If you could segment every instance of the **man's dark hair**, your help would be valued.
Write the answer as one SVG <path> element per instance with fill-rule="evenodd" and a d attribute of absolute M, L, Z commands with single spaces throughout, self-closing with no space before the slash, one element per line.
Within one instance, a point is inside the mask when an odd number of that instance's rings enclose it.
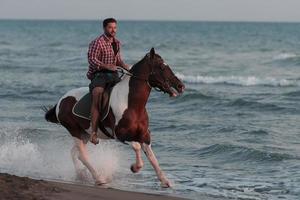
<path fill-rule="evenodd" d="M 113 18 L 107 18 L 103 20 L 103 27 L 105 28 L 108 24 L 109 23 L 117 23 L 117 20 Z"/>

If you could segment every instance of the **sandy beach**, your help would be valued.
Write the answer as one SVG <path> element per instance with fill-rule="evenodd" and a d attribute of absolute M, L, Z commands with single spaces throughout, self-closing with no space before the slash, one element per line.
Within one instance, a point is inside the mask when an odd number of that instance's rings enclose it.
<path fill-rule="evenodd" d="M 21 177 L 4 173 L 0 173 L 0 199 L 3 200 L 27 199 L 38 200 L 43 200 L 41 199 L 50 200 L 58 199 L 65 200 L 80 200 L 84 199 L 93 200 L 114 200 L 118 199 L 127 200 L 137 199 L 150 200 L 179 200 L 184 198 L 173 197 L 154 194 L 141 193 L 124 191 L 110 188 L 104 188 L 93 186 L 78 185 L 74 184 L 55 182 L 54 181 L 36 180 L 26 177 Z"/>

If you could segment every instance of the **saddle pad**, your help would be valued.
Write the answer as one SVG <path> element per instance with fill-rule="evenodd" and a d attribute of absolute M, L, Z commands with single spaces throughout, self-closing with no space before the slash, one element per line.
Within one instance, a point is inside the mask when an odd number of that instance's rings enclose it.
<path fill-rule="evenodd" d="M 89 92 L 81 98 L 74 106 L 72 112 L 73 110 L 73 114 L 79 117 L 89 120 L 91 120 L 91 115 L 90 110 L 91 112 L 91 107 L 92 97 L 90 93 Z"/>
<path fill-rule="evenodd" d="M 73 110 L 73 114 L 79 117 L 89 120 L 91 120 L 91 115 L 90 111 L 91 109 L 92 97 L 91 93 L 88 93 L 82 97 L 74 106 L 72 112 Z M 113 87 L 108 87 L 110 88 L 106 88 L 102 95 L 102 99 L 101 104 L 99 107 L 100 121 L 102 121 L 107 117 L 109 110 L 110 105 L 109 104 L 110 95 Z"/>

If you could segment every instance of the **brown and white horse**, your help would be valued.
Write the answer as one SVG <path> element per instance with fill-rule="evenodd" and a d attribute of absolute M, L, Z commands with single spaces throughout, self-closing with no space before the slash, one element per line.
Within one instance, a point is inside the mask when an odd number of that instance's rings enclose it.
<path fill-rule="evenodd" d="M 151 148 L 151 138 L 149 128 L 149 124 L 147 111 L 145 107 L 152 88 L 157 88 L 171 96 L 176 96 L 184 91 L 185 86 L 174 74 L 170 68 L 158 54 L 155 54 L 153 47 L 150 52 L 127 72 L 126 71 L 123 80 L 115 85 L 111 93 L 109 113 L 102 123 L 106 129 L 110 131 L 114 138 L 122 142 L 130 141 L 136 155 L 136 162 L 130 166 L 133 173 L 137 172 L 144 166 L 141 153 L 142 149 L 145 153 L 159 178 L 162 187 L 170 187 L 171 183 L 166 177 L 161 169 L 154 153 Z M 95 181 L 99 185 L 106 183 L 105 178 L 98 173 L 91 164 L 89 160 L 86 145 L 89 140 L 91 129 L 91 124 L 90 120 L 79 117 L 73 114 L 72 110 L 75 104 L 82 97 L 89 92 L 88 86 L 71 90 L 61 97 L 57 104 L 46 112 L 45 116 L 46 120 L 55 123 L 59 123 L 67 129 L 74 138 L 75 143 L 71 150 L 71 154 L 77 175 L 80 175 L 79 160 L 87 167 Z M 98 130 L 98 137 L 101 139 L 111 139 L 104 134 L 99 128 Z"/>

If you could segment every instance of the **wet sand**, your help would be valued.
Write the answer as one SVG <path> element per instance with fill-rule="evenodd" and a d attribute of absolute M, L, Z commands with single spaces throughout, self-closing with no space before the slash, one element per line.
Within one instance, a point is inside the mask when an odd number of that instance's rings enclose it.
<path fill-rule="evenodd" d="M 4 173 L 0 173 L 0 200 L 15 200 L 20 199 L 24 200 L 28 199 L 35 200 L 59 200 L 57 199 L 66 200 L 81 200 L 85 199 L 90 200 L 114 200 L 118 199 L 125 200 L 130 200 L 134 199 L 139 200 L 183 200 L 183 198 L 152 194 L 133 192 L 124 191 L 115 189 L 92 186 L 79 185 L 73 184 L 50 181 L 40 180 L 36 180 L 26 177 L 21 177 Z"/>

